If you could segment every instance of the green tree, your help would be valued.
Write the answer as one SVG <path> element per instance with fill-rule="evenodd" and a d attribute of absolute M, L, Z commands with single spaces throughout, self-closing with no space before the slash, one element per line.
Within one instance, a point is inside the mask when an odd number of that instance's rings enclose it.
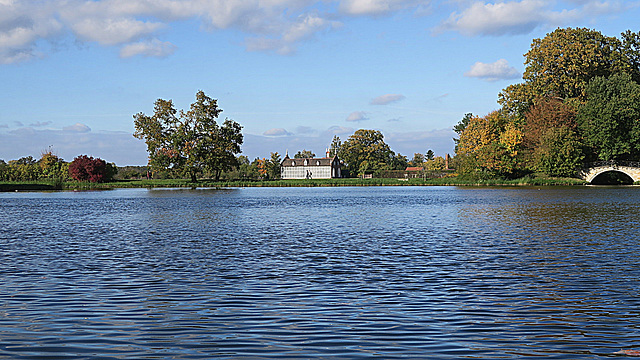
<path fill-rule="evenodd" d="M 575 131 L 567 126 L 547 128 L 542 136 L 539 143 L 534 152 L 536 170 L 541 171 L 551 176 L 562 177 L 571 177 L 575 176 L 577 171 L 584 159 L 582 144 Z"/>
<path fill-rule="evenodd" d="M 336 135 L 334 135 L 331 143 L 329 149 L 329 157 L 333 157 L 339 154 L 341 149 L 342 145 L 341 139 Z"/>
<path fill-rule="evenodd" d="M 407 157 L 399 153 L 397 153 L 393 158 L 390 166 L 391 170 L 405 170 L 408 165 L 409 161 L 408 161 Z"/>
<path fill-rule="evenodd" d="M 425 154 L 425 160 L 433 160 L 435 155 L 433 151 L 430 148 Z"/>
<path fill-rule="evenodd" d="M 384 136 L 380 131 L 372 130 L 359 129 L 344 142 L 340 148 L 339 157 L 344 160 L 348 168 L 351 173 L 361 175 L 368 171 L 384 170 L 389 169 L 395 154 L 384 141 Z"/>
<path fill-rule="evenodd" d="M 308 150 L 301 150 L 303 151 L 298 151 L 294 156 L 294 158 L 298 159 L 311 158 L 315 158 L 316 154 Z"/>
<path fill-rule="evenodd" d="M 413 158 L 409 163 L 410 166 L 417 167 L 422 166 L 425 160 L 425 156 L 423 154 L 419 153 L 414 153 L 414 157 Z"/>
<path fill-rule="evenodd" d="M 237 155 L 243 142 L 242 127 L 233 120 L 226 119 L 221 126 L 215 121 L 223 110 L 218 108 L 216 99 L 209 98 L 203 91 L 198 91 L 196 95 L 196 101 L 190 105 L 190 111 L 176 111 L 171 100 L 158 99 L 155 103 L 154 114 L 150 116 L 140 113 L 134 115 L 135 137 L 145 141 L 149 155 L 149 165 L 154 170 L 170 170 L 190 177 L 193 182 L 197 181 L 197 176 L 206 170 L 212 173 L 218 181 L 222 171 L 237 166 Z"/>
<path fill-rule="evenodd" d="M 590 153 L 592 161 L 595 157 L 599 160 L 629 159 L 638 160 L 640 153 L 640 85 L 634 82 L 629 74 L 617 74 L 608 78 L 602 77 L 593 78 L 587 89 L 587 101 L 580 109 L 578 113 L 578 124 Z"/>
<path fill-rule="evenodd" d="M 266 165 L 267 175 L 269 179 L 281 179 L 281 164 L 282 160 L 280 155 L 276 152 L 271 152 L 271 157 L 267 161 Z"/>
<path fill-rule="evenodd" d="M 51 149 L 50 149 L 41 155 L 41 158 L 38 162 L 39 167 L 40 165 L 41 172 L 44 177 L 58 181 L 63 181 L 69 179 L 69 171 L 68 173 L 69 164 L 64 161 L 64 160 L 53 153 Z"/>

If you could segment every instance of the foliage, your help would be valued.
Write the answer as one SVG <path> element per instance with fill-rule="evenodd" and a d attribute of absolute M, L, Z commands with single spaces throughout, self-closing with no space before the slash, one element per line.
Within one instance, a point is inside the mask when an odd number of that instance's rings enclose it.
<path fill-rule="evenodd" d="M 413 158 L 409 163 L 409 165 L 415 167 L 422 166 L 422 165 L 425 160 L 425 156 L 422 154 L 418 153 L 414 153 L 414 157 Z"/>
<path fill-rule="evenodd" d="M 430 171 L 438 171 L 445 170 L 445 160 L 442 156 L 437 156 L 432 159 L 428 160 L 424 163 L 425 170 Z"/>
<path fill-rule="evenodd" d="M 498 176 L 512 176 L 518 168 L 518 157 L 522 136 L 522 132 L 509 122 L 509 116 L 503 112 L 495 111 L 482 118 L 475 116 L 470 119 L 466 127 L 460 134 L 457 153 L 463 160 L 459 169 L 463 173 L 486 173 Z"/>
<path fill-rule="evenodd" d="M 75 158 L 69 165 L 69 174 L 74 180 L 81 181 L 87 181 L 96 183 L 101 182 L 110 181 L 113 176 L 113 170 L 111 170 L 112 164 L 110 167 L 103 159 L 90 157 L 86 155 L 82 155 Z"/>
<path fill-rule="evenodd" d="M 190 177 L 192 182 L 196 181 L 198 175 L 206 171 L 212 172 L 217 180 L 223 171 L 237 166 L 236 154 L 238 154 L 243 141 L 242 127 L 233 120 L 226 119 L 221 126 L 215 121 L 223 110 L 218 108 L 216 99 L 209 98 L 203 91 L 197 91 L 196 96 L 196 101 L 190 105 L 190 111 L 176 111 L 171 100 L 159 99 L 155 102 L 154 113 L 151 117 L 141 113 L 134 115 L 135 137 L 145 140 L 149 157 L 149 164 L 153 170 L 171 170 Z"/>
<path fill-rule="evenodd" d="M 578 122 L 586 143 L 590 150 L 591 157 L 599 160 L 628 159 L 637 160 L 640 155 L 640 85 L 633 81 L 629 74 L 617 74 L 608 78 L 600 77 L 594 78 L 590 83 L 587 89 L 587 102 L 580 109 L 578 115 Z"/>
<path fill-rule="evenodd" d="M 294 156 L 294 158 L 298 159 L 311 158 L 315 158 L 316 154 L 311 151 L 307 150 L 301 150 L 303 151 L 298 151 Z"/>
<path fill-rule="evenodd" d="M 339 154 L 341 149 L 342 145 L 341 139 L 336 135 L 334 135 L 329 148 L 329 157 L 333 157 Z"/>
<path fill-rule="evenodd" d="M 433 160 L 435 155 L 435 153 L 430 149 L 425 153 L 425 157 L 424 155 L 425 160 Z"/>
<path fill-rule="evenodd" d="M 43 177 L 56 180 L 61 181 L 69 179 L 69 164 L 67 163 L 61 158 L 56 155 L 50 150 L 43 153 L 40 160 L 38 161 Z"/>
<path fill-rule="evenodd" d="M 281 164 L 282 160 L 280 156 L 277 152 L 272 152 L 271 155 L 270 159 L 266 161 L 267 175 L 269 179 L 280 179 L 281 177 Z"/>
<path fill-rule="evenodd" d="M 372 130 L 359 129 L 342 144 L 339 154 L 339 158 L 344 160 L 350 172 L 360 175 L 370 171 L 382 170 L 390 168 L 395 154 L 384 141 L 384 136 L 380 131 Z"/>
<path fill-rule="evenodd" d="M 584 159 L 582 148 L 582 144 L 575 131 L 566 126 L 548 128 L 541 138 L 538 147 L 534 150 L 535 165 L 536 169 L 550 176 L 559 177 L 570 177 L 575 176 L 577 171 Z"/>

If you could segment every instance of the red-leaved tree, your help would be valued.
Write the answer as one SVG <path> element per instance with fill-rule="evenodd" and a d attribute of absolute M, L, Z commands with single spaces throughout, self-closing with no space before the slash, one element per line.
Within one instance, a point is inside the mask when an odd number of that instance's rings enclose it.
<path fill-rule="evenodd" d="M 90 157 L 86 155 L 82 155 L 75 158 L 69 165 L 69 175 L 74 179 L 78 181 L 102 182 L 107 180 L 107 164 L 103 159 Z"/>

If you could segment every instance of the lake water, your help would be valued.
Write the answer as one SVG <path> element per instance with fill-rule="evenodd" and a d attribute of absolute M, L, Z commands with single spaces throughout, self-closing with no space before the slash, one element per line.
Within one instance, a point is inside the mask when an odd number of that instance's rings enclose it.
<path fill-rule="evenodd" d="M 125 189 L 97 192 L 0 193 L 0 358 L 30 359 L 99 358 L 159 358 L 186 359 L 229 358 L 352 359 L 356 358 L 501 359 L 539 358 L 560 359 L 590 359 L 608 357 L 622 349 L 640 348 L 640 233 L 640 190 L 631 187 L 521 188 L 399 187 L 341 187 L 337 188 L 254 188 L 221 190 L 205 189 Z"/>

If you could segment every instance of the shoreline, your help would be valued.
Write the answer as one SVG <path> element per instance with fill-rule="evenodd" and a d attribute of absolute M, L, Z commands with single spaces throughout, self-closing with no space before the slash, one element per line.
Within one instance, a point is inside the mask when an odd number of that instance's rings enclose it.
<path fill-rule="evenodd" d="M 239 180 L 231 181 L 216 181 L 204 179 L 194 183 L 185 179 L 123 180 L 105 183 L 70 182 L 58 183 L 44 181 L 22 182 L 0 182 L 0 192 L 32 191 L 104 190 L 122 188 L 226 188 L 236 187 L 332 187 L 365 186 L 445 186 L 498 187 L 511 186 L 515 187 L 538 186 L 585 186 L 590 184 L 583 180 L 570 178 L 525 178 L 510 180 L 496 179 L 480 181 L 473 181 L 454 178 L 444 178 L 423 180 L 419 179 L 396 179 L 376 178 L 370 179 L 349 178 L 343 179 L 274 180 L 256 181 Z"/>

